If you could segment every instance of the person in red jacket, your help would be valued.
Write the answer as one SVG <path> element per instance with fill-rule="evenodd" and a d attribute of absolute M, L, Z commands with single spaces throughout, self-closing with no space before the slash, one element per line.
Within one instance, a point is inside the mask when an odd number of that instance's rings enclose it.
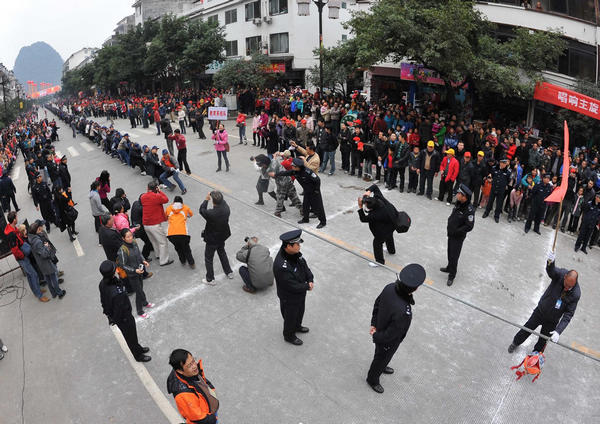
<path fill-rule="evenodd" d="M 443 201 L 445 193 L 448 192 L 447 206 L 451 204 L 453 195 L 453 186 L 459 172 L 459 164 L 454 155 L 455 154 L 454 149 L 451 148 L 446 150 L 446 157 L 441 161 L 440 170 L 441 175 L 438 200 Z"/>
<path fill-rule="evenodd" d="M 157 182 L 152 181 L 147 185 L 148 191 L 140 196 L 140 202 L 142 205 L 142 223 L 147 234 L 153 246 L 155 252 L 159 252 L 160 266 L 164 266 L 173 263 L 173 260 L 169 258 L 167 232 L 163 223 L 167 221 L 163 205 L 169 202 L 169 198 L 159 188 Z"/>
<path fill-rule="evenodd" d="M 43 295 L 45 290 L 41 289 L 38 275 L 35 269 L 31 263 L 29 257 L 31 253 L 31 248 L 28 243 L 26 243 L 21 233 L 17 227 L 17 214 L 14 210 L 7 214 L 7 219 L 8 223 L 4 230 L 8 243 L 15 258 L 21 267 L 27 278 L 32 293 L 42 302 L 48 302 L 50 299 Z"/>
<path fill-rule="evenodd" d="M 178 151 L 177 158 L 180 170 L 184 170 L 185 166 L 185 171 L 187 175 L 190 175 L 191 173 L 189 165 L 187 161 L 187 154 L 186 139 L 179 129 L 175 129 L 173 135 L 168 135 L 167 138 L 175 141 L 176 146 Z"/>
<path fill-rule="evenodd" d="M 156 108 L 153 113 L 154 123 L 156 124 L 157 130 L 157 134 L 155 135 L 159 136 L 161 133 L 160 125 L 161 117 L 158 108 Z"/>

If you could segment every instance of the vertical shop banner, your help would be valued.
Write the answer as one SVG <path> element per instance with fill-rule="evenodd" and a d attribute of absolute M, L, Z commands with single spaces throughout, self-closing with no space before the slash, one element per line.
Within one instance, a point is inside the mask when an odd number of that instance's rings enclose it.
<path fill-rule="evenodd" d="M 558 86 L 545 82 L 537 83 L 534 93 L 534 99 L 548 103 L 586 115 L 600 120 L 600 100 L 595 99 L 580 93 Z"/>

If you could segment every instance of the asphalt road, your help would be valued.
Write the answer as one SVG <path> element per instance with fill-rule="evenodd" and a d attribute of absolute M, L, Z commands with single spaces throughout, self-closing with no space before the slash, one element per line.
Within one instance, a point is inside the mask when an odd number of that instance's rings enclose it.
<path fill-rule="evenodd" d="M 105 168 L 111 173 L 112 188 L 123 187 L 132 201 L 144 191 L 149 178 L 109 158 L 83 136 L 74 137 L 64 123 L 60 123 L 60 139 L 55 148 L 68 157 L 78 211 L 78 245 L 70 243 L 66 234 L 53 227 L 50 237 L 59 250 L 60 268 L 65 271 L 66 298 L 41 304 L 28 291 L 22 300 L 11 303 L 10 294 L 0 297 L 0 335 L 10 350 L 0 365 L 0 421 L 4 423 L 166 423 L 174 405 L 165 385 L 170 369 L 167 358 L 173 348 L 184 347 L 203 359 L 206 375 L 215 384 L 221 403 L 220 422 L 257 424 L 384 423 L 525 423 L 548 422 L 575 423 L 600 422 L 600 363 L 554 344 L 548 346 L 542 376 L 533 384 L 526 378 L 517 381 L 510 367 L 519 363 L 534 344 L 532 337 L 512 355 L 505 352 L 517 328 L 489 314 L 493 314 L 518 325 L 525 322 L 549 281 L 544 271 L 546 253 L 554 234 L 544 226 L 541 235 L 523 233 L 522 224 L 482 220 L 480 210 L 464 245 L 454 286 L 448 288 L 439 267 L 446 265 L 445 224 L 451 208 L 444 203 L 395 191 L 384 194 L 400 209 L 407 211 L 413 220 L 410 232 L 396 236 L 397 254 L 386 258 L 393 270 L 415 261 L 426 267 L 428 282 L 416 292 L 412 328 L 390 365 L 396 369 L 395 375 L 382 377 L 385 394 L 376 394 L 364 382 L 374 348 L 368 333 L 373 302 L 383 287 L 396 278 L 389 269 L 368 267 L 372 238 L 367 227 L 358 221 L 356 199 L 369 184 L 338 172 L 333 176 L 321 175 L 327 227 L 316 231 L 317 219 L 303 226 L 313 234 L 304 234 L 303 252 L 315 275 L 315 290 L 308 295 L 304 325 L 311 327 L 300 348 L 282 341 L 282 321 L 274 288 L 252 295 L 242 292 L 235 254 L 246 236 L 255 235 L 275 253 L 279 245 L 278 235 L 293 228 L 300 215 L 290 207 L 281 220 L 273 216 L 275 202 L 265 195 L 265 206 L 255 207 L 257 174 L 248 158 L 262 151 L 231 138 L 231 172 L 215 173 L 217 159 L 211 142 L 188 133 L 188 159 L 194 175 L 182 177 L 189 191 L 183 198 L 196 215 L 189 221 L 196 271 L 175 263 L 164 268 L 150 263 L 155 276 L 144 284 L 148 300 L 156 304 L 148 319 L 137 322 L 140 341 L 151 348 L 152 362 L 133 368 L 100 310 L 98 266 L 105 256 L 97 242 L 87 196 L 90 182 Z M 582 295 L 576 314 L 559 341 L 600 359 L 599 288 L 597 283 L 599 248 L 586 255 L 573 252 L 574 238 L 559 234 L 556 265 L 579 270 Z M 211 187 L 222 189 L 231 208 L 232 236 L 225 246 L 237 277 L 228 281 L 215 259 L 216 287 L 202 285 L 204 247 L 200 235 L 205 223 L 196 211 Z M 15 172 L 21 220 L 40 217 L 26 191 L 27 182 L 21 159 Z M 141 144 L 167 146 L 151 129 L 129 129 L 129 122 L 121 119 L 114 124 Z M 226 127 L 237 134 L 232 121 Z M 484 313 L 465 302 L 489 312 Z"/>

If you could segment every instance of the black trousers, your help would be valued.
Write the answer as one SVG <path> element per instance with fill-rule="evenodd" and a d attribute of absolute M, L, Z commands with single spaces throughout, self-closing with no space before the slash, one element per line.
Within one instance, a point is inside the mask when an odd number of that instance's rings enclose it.
<path fill-rule="evenodd" d="M 189 165 L 187 161 L 187 150 L 188 149 L 184 148 L 183 149 L 179 149 L 178 152 L 177 158 L 180 170 L 184 170 L 184 166 L 185 168 L 185 172 L 189 174 L 190 173 L 191 173 Z"/>
<path fill-rule="evenodd" d="M 583 222 L 579 230 L 579 234 L 576 241 L 575 246 L 577 248 L 586 249 L 589 241 L 594 229 L 594 223 L 589 224 L 585 222 Z"/>
<path fill-rule="evenodd" d="M 141 225 L 139 229 L 134 233 L 135 237 L 141 239 L 144 243 L 144 245 L 142 249 L 142 253 L 143 257 L 147 259 L 150 255 L 150 254 L 153 250 L 153 247 L 151 242 L 146 233 L 143 225 Z"/>
<path fill-rule="evenodd" d="M 395 246 L 394 242 L 393 233 L 391 233 L 388 237 L 384 238 L 373 238 L 373 245 L 375 261 L 382 264 L 386 264 L 385 263 L 383 252 L 383 245 L 385 242 L 387 250 L 391 254 L 395 254 Z"/>
<path fill-rule="evenodd" d="M 433 196 L 432 195 L 433 187 L 433 180 L 435 172 L 434 170 L 424 170 L 420 172 L 419 190 L 419 194 L 423 195 L 424 193 L 429 197 Z M 425 191 L 425 184 L 427 181 L 427 189 L 426 194 Z"/>
<path fill-rule="evenodd" d="M 448 263 L 447 268 L 450 279 L 454 279 L 456 275 L 457 271 L 457 266 L 463 244 L 465 238 L 448 237 L 448 248 L 447 253 Z"/>
<path fill-rule="evenodd" d="M 367 382 L 372 385 L 381 384 L 379 379 L 384 370 L 388 365 L 400 345 L 401 340 L 390 345 L 375 344 L 375 353 L 367 377 Z"/>
<path fill-rule="evenodd" d="M 219 244 L 206 244 L 205 251 L 205 257 L 206 279 L 210 281 L 214 280 L 214 274 L 213 261 L 215 252 L 217 252 L 223 269 L 226 275 L 232 273 L 232 271 L 225 250 L 225 243 L 223 242 Z"/>
<path fill-rule="evenodd" d="M 525 225 L 525 231 L 529 231 L 531 227 L 532 221 L 534 224 L 534 231 L 539 232 L 540 223 L 544 216 L 545 206 L 544 204 L 538 205 L 537 206 L 534 202 L 531 206 Z"/>
<path fill-rule="evenodd" d="M 311 211 L 315 213 L 322 224 L 326 224 L 326 218 L 323 205 L 321 194 L 320 192 L 310 193 L 305 190 L 304 192 L 303 205 L 303 214 L 304 220 L 308 220 Z"/>
<path fill-rule="evenodd" d="M 393 171 L 392 178 L 393 180 L 391 185 L 396 187 L 396 174 L 399 178 L 399 182 L 398 186 L 400 191 L 404 191 L 405 179 L 406 167 L 402 167 L 398 168 L 393 168 L 392 173 Z"/>
<path fill-rule="evenodd" d="M 178 255 L 179 259 L 182 264 L 188 263 L 193 266 L 195 263 L 190 247 L 190 235 L 172 235 L 167 237 L 174 247 Z"/>
<path fill-rule="evenodd" d="M 351 162 L 351 166 L 350 175 L 355 175 L 356 170 L 358 170 L 358 176 L 362 176 L 362 168 L 360 165 L 361 160 L 360 155 L 361 151 L 352 151 L 350 155 Z"/>
<path fill-rule="evenodd" d="M 350 171 L 350 150 L 346 149 L 340 149 L 341 153 L 342 163 L 342 169 L 346 171 Z"/>
<path fill-rule="evenodd" d="M 538 326 L 542 326 L 540 333 L 549 337 L 550 332 L 555 330 L 557 322 L 553 320 L 546 320 L 543 315 L 536 306 L 528 321 L 523 326 L 531 330 L 535 330 Z M 524 330 L 520 330 L 514 337 L 513 342 L 517 346 L 521 344 L 532 334 Z M 540 352 L 544 350 L 547 341 L 540 337 L 534 347 L 534 351 Z"/>
<path fill-rule="evenodd" d="M 409 168 L 408 191 L 412 190 L 416 191 L 418 184 L 418 176 L 417 172 L 410 169 Z"/>
<path fill-rule="evenodd" d="M 495 200 L 496 204 L 494 214 L 494 218 L 499 218 L 502 212 L 503 201 L 504 195 L 504 189 L 500 193 L 490 192 L 489 200 L 486 206 L 485 213 L 487 215 L 489 215 L 493 204 Z"/>
<path fill-rule="evenodd" d="M 143 354 L 142 347 L 139 343 L 138 339 L 136 326 L 134 317 L 130 315 L 123 321 L 117 322 L 116 325 L 120 330 L 133 356 L 137 359 Z"/>
<path fill-rule="evenodd" d="M 143 289 L 143 281 L 141 277 L 136 274 L 135 276 L 128 275 L 128 280 L 131 288 L 135 293 L 136 299 L 135 297 L 136 308 L 137 314 L 140 315 L 144 313 L 143 307 L 148 304 L 145 293 Z"/>
<path fill-rule="evenodd" d="M 444 197 L 445 194 L 448 193 L 448 198 L 447 202 L 450 203 L 452 202 L 454 181 L 445 181 L 443 175 L 440 181 L 438 200 L 443 201 Z"/>
<path fill-rule="evenodd" d="M 283 333 L 284 339 L 290 341 L 296 339 L 295 333 L 302 325 L 303 317 L 305 310 L 305 297 L 300 301 L 291 301 L 283 299 L 280 299 L 280 309 L 284 322 Z"/>
<path fill-rule="evenodd" d="M 476 208 L 479 206 L 480 198 L 480 193 L 481 185 L 479 184 L 480 185 L 475 185 L 471 187 L 470 187 L 472 191 L 472 203 L 474 208 Z"/>

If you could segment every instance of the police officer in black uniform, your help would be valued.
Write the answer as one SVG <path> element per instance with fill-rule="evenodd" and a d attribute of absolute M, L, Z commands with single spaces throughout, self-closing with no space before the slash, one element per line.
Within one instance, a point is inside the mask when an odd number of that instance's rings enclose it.
<path fill-rule="evenodd" d="M 318 229 L 323 228 L 326 224 L 326 219 L 320 189 L 320 179 L 317 174 L 305 166 L 304 161 L 300 158 L 294 158 L 292 164 L 292 170 L 277 172 L 274 177 L 283 176 L 294 176 L 302 187 L 304 191 L 303 206 L 303 219 L 297 223 L 308 223 L 310 210 L 315 213 L 320 222 L 317 227 Z"/>
<path fill-rule="evenodd" d="M 511 171 L 508 166 L 509 160 L 505 158 L 500 161 L 499 165 L 495 165 L 492 169 L 491 173 L 492 177 L 492 186 L 489 199 L 484 213 L 481 218 L 486 218 L 491 210 L 495 199 L 496 205 L 494 213 L 494 219 L 497 224 L 501 213 L 502 213 L 502 209 L 506 188 L 510 179 Z"/>
<path fill-rule="evenodd" d="M 555 254 L 549 251 L 545 270 L 552 281 L 540 299 L 537 306 L 524 326 L 530 330 L 534 330 L 541 325 L 541 334 L 547 336 L 554 342 L 558 342 L 560 336 L 570 322 L 574 314 L 581 295 L 577 271 L 564 269 L 555 267 Z M 532 334 L 525 330 L 521 330 L 516 334 L 507 351 L 511 353 Z M 548 340 L 540 336 L 533 350 L 542 353 Z"/>
<path fill-rule="evenodd" d="M 100 266 L 99 270 L 103 277 L 99 285 L 100 296 L 103 312 L 107 317 L 110 325 L 117 325 L 121 332 L 134 358 L 139 362 L 147 362 L 151 360 L 150 356 L 146 355 L 150 349 L 139 344 L 135 320 L 132 314 L 131 304 L 125 288 L 115 274 L 116 268 L 116 263 L 105 259 Z"/>
<path fill-rule="evenodd" d="M 295 333 L 309 333 L 309 328 L 303 327 L 302 323 L 305 307 L 306 292 L 314 288 L 313 275 L 305 260 L 300 252 L 300 245 L 303 241 L 301 237 L 302 230 L 293 230 L 280 235 L 282 245 L 273 263 L 273 269 L 277 290 L 277 294 L 280 300 L 280 309 L 284 320 L 283 335 L 285 341 L 295 345 L 302 345 L 303 341 L 297 337 Z"/>
<path fill-rule="evenodd" d="M 456 274 L 458 261 L 461 252 L 462 246 L 468 232 L 472 231 L 474 224 L 475 209 L 470 203 L 471 191 L 465 184 L 461 184 L 457 192 L 457 200 L 454 208 L 448 219 L 447 227 L 448 245 L 447 255 L 448 261 L 448 265 L 439 270 L 448 274 L 447 286 L 452 286 Z"/>
<path fill-rule="evenodd" d="M 541 184 L 536 184 L 531 191 L 531 207 L 524 228 L 524 232 L 528 234 L 533 220 L 534 226 L 534 233 L 541 234 L 539 230 L 540 223 L 544 215 L 546 207 L 544 200 L 547 197 L 552 193 L 552 187 L 550 184 L 550 174 L 544 174 Z"/>
<path fill-rule="evenodd" d="M 46 229 L 47 233 L 50 233 L 50 223 L 55 221 L 52 205 L 52 194 L 49 188 L 45 182 L 43 182 L 42 176 L 39 172 L 36 176 L 36 181 L 32 188 L 32 197 L 36 209 L 40 211 L 42 216 L 45 221 Z"/>
<path fill-rule="evenodd" d="M 600 219 L 600 191 L 597 191 L 594 198 L 590 201 L 583 204 L 582 208 L 583 218 L 578 237 L 575 244 L 575 252 L 577 252 L 580 248 L 583 253 L 587 254 L 587 246 L 594 229 Z"/>
<path fill-rule="evenodd" d="M 394 369 L 388 366 L 397 349 L 409 330 L 412 318 L 412 307 L 415 303 L 412 294 L 424 281 L 426 276 L 425 268 L 418 264 L 410 264 L 403 268 L 395 282 L 387 285 L 375 301 L 372 315 L 370 333 L 375 344 L 375 353 L 366 380 L 370 387 L 378 393 L 383 393 L 384 389 L 381 385 L 379 379 L 382 373 L 389 374 L 394 373 Z"/>

